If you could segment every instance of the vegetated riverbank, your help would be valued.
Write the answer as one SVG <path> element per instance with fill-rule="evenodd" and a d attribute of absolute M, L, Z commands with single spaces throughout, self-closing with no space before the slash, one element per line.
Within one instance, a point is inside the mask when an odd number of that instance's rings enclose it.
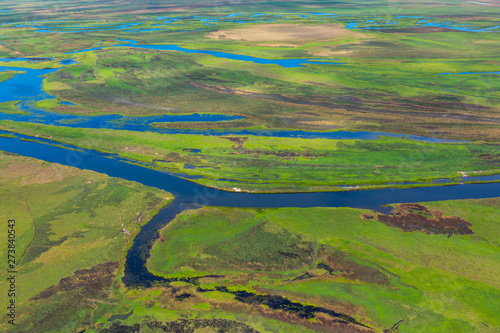
<path fill-rule="evenodd" d="M 121 179 L 109 177 L 100 173 L 47 162 L 0 151 L 0 192 L 4 193 L 0 205 L 0 216 L 4 221 L 15 220 L 15 245 L 16 297 L 16 325 L 12 326 L 5 321 L 0 322 L 0 331 L 7 332 L 29 331 L 38 332 L 65 332 L 67 325 L 73 325 L 72 330 L 97 315 L 105 315 L 106 309 L 96 309 L 88 299 L 101 299 L 123 268 L 125 255 L 142 226 L 164 206 L 172 200 L 172 195 L 164 191 Z M 0 287 L 0 302 L 4 305 L 9 302 L 8 293 L 9 285 L 2 283 Z M 6 239 L 8 228 L 2 228 L 0 235 Z M 11 274 L 4 270 L 1 276 L 4 281 Z M 7 257 L 7 248 L 1 248 L 0 254 Z"/>
<path fill-rule="evenodd" d="M 34 141 L 21 141 L 17 139 L 2 138 L 2 148 L 25 154 L 33 154 L 42 158 L 65 163 L 75 163 L 81 168 L 89 168 L 152 185 L 166 188 L 175 193 L 182 190 L 184 195 L 177 198 L 179 203 L 239 206 L 270 207 L 295 205 L 300 206 L 343 206 L 347 205 L 364 206 L 381 204 L 391 202 L 413 202 L 417 200 L 438 200 L 443 194 L 446 198 L 481 195 L 494 196 L 494 187 L 481 185 L 463 185 L 459 187 L 440 187 L 438 191 L 421 189 L 353 192 L 268 195 L 237 193 L 227 193 L 207 190 L 199 186 L 156 171 L 107 158 L 108 154 L 91 153 L 82 149 L 70 150 L 62 148 L 66 145 L 50 146 Z M 325 322 L 329 325 L 330 321 L 317 316 L 317 312 L 328 314 L 329 305 L 323 306 L 319 303 L 311 305 L 310 300 L 294 295 L 284 297 L 274 290 L 266 291 L 264 296 L 255 295 L 254 289 L 242 289 L 238 287 L 234 290 L 221 288 L 213 290 L 212 286 L 190 289 L 183 288 L 192 284 L 190 277 L 165 288 L 159 286 L 144 291 L 116 286 L 112 289 L 115 297 L 124 301 L 116 304 L 121 310 L 110 310 L 114 313 L 128 313 L 130 308 L 136 309 L 127 322 L 134 324 L 142 321 L 145 315 L 155 317 L 169 308 L 171 316 L 167 319 L 160 315 L 163 321 L 178 318 L 176 310 L 178 305 L 182 314 L 186 309 L 185 304 L 189 307 L 188 312 L 211 315 L 214 308 L 221 306 L 222 312 L 217 311 L 213 316 L 217 318 L 229 316 L 243 312 L 253 311 L 253 304 L 265 305 L 269 302 L 279 301 L 270 309 L 284 307 L 292 311 L 292 317 L 285 317 L 270 310 L 251 316 L 244 315 L 245 321 L 253 325 L 256 321 L 265 327 L 283 327 L 284 323 L 294 317 L 293 328 L 296 332 L 297 319 L 305 325 L 304 331 L 318 327 L 309 322 L 315 320 L 323 326 Z M 129 250 L 123 278 L 130 286 L 144 283 L 149 286 L 152 281 L 162 282 L 161 278 L 152 276 L 144 268 L 144 264 L 152 238 L 146 236 L 143 243 L 135 242 Z M 69 281 L 92 275 L 95 271 L 84 271 L 76 273 Z M 164 224 L 170 219 L 162 219 L 162 214 L 171 210 L 170 206 L 163 210 L 153 219 Z M 154 223 L 149 223 L 143 228 L 153 235 L 156 231 Z M 315 317 L 301 317 L 300 312 L 311 310 Z M 231 291 L 237 301 L 227 304 L 232 298 L 227 296 L 225 291 Z M 451 321 L 451 328 L 462 325 L 461 321 Z M 334 322 L 332 330 L 338 329 L 339 322 Z M 159 308 L 150 305 L 158 302 L 163 306 Z M 271 320 L 262 320 L 260 315 L 268 316 Z M 183 303 L 186 299 L 190 299 L 195 304 Z M 330 310 L 336 313 L 345 314 L 337 309 Z M 75 161 L 70 157 L 80 157 L 80 161 Z M 184 294 L 177 294 L 180 286 Z M 141 232 L 138 237 L 149 235 Z M 98 270 L 107 270 L 99 265 Z M 158 296 L 162 301 L 153 301 Z M 362 325 L 373 326 L 371 322 Z M 470 188 L 473 192 L 463 192 Z M 293 313 L 299 311 L 297 318 Z M 120 296 L 126 293 L 127 297 Z"/>
<path fill-rule="evenodd" d="M 225 192 L 209 188 L 167 173 L 158 171 L 148 168 L 143 164 L 132 163 L 127 159 L 120 158 L 114 154 L 108 154 L 64 144 L 57 144 L 47 139 L 36 139 L 18 134 L 13 136 L 0 136 L 0 141 L 3 150 L 48 161 L 95 171 L 105 173 L 111 176 L 118 177 L 166 190 L 189 201 L 203 205 L 241 207 L 287 207 L 291 205 L 295 207 L 340 207 L 344 206 L 369 207 L 397 202 L 403 203 L 473 198 L 487 198 L 496 196 L 500 184 L 496 183 L 474 184 L 468 184 L 449 186 L 424 187 L 400 189 L 396 188 L 360 191 L 270 194 Z"/>
<path fill-rule="evenodd" d="M 399 138 L 382 137 L 376 140 L 334 140 L 224 135 L 212 136 L 181 134 L 164 135 L 152 133 L 89 129 L 81 129 L 0 121 L 0 128 L 39 137 L 114 154 L 139 162 L 147 162 L 151 168 L 179 173 L 190 180 L 203 185 L 229 190 L 236 188 L 242 191 L 266 192 L 340 191 L 345 190 L 393 187 L 432 186 L 433 180 L 449 178 L 451 184 L 467 181 L 488 181 L 474 176 L 486 176 L 498 173 L 498 145 L 482 143 L 429 143 Z"/>
<path fill-rule="evenodd" d="M 412 232 L 379 222 L 386 215 L 366 210 L 347 208 L 265 209 L 207 208 L 183 212 L 164 228 L 154 246 L 147 266 L 165 278 L 186 281 L 176 285 L 171 297 L 185 303 L 208 301 L 205 290 L 214 290 L 214 296 L 230 291 L 258 295 L 263 299 L 270 295 L 281 295 L 293 300 L 326 307 L 350 315 L 378 330 L 386 329 L 401 321 L 400 329 L 436 332 L 444 326 L 448 330 L 498 325 L 494 310 L 489 305 L 499 293 L 500 282 L 496 273 L 489 270 L 498 264 L 496 253 L 498 229 L 499 201 L 492 199 L 433 202 L 411 206 L 412 214 L 425 215 L 420 221 L 422 225 Z M 260 307 L 259 297 L 255 296 L 252 302 L 254 310 L 269 316 L 272 310 Z M 425 230 L 426 223 L 439 220 L 443 222 L 443 233 L 434 229 Z M 445 224 L 457 219 L 450 216 L 460 216 L 471 232 L 462 232 L 462 225 Z M 327 325 L 328 319 L 315 312 L 316 324 Z M 428 304 L 435 302 L 446 305 L 446 311 L 438 311 Z M 229 297 L 225 299 L 236 308 L 243 299 Z M 291 314 L 288 320 L 298 320 L 303 326 L 307 324 Z M 471 319 L 470 313 L 478 315 L 483 319 Z M 481 304 L 472 300 L 480 297 Z M 463 286 L 470 286 L 466 293 Z"/>

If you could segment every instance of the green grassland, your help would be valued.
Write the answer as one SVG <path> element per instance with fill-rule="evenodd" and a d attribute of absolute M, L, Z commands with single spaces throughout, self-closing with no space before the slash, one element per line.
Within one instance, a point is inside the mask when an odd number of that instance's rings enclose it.
<path fill-rule="evenodd" d="M 158 209 L 172 199 L 169 193 L 156 189 L 89 171 L 81 171 L 74 168 L 58 165 L 7 153 L 0 153 L 0 191 L 3 195 L 0 204 L 0 219 L 7 225 L 7 220 L 15 219 L 16 248 L 15 252 L 17 276 L 16 283 L 17 326 L 12 326 L 4 319 L 0 324 L 0 330 L 4 332 L 57 332 L 57 325 L 75 325 L 74 321 L 84 321 L 91 317 L 93 308 L 90 298 L 100 292 L 97 280 L 88 279 L 88 286 L 80 282 L 80 286 L 58 290 L 68 292 L 63 295 L 54 291 L 55 300 L 47 303 L 37 295 L 58 285 L 61 279 L 71 276 L 75 271 L 108 266 L 106 270 L 97 273 L 110 285 L 123 265 L 125 250 L 131 245 L 131 241 L 139 231 L 141 225 L 152 217 Z M 3 261 L 1 271 L 0 302 L 5 313 L 8 300 L 7 242 L 0 250 Z M 0 238 L 7 240 L 7 227 L 0 229 Z M 94 294 L 81 297 L 86 292 L 92 293 L 91 287 L 95 288 Z M 68 332 L 60 326 L 59 332 Z"/>
<path fill-rule="evenodd" d="M 217 274 L 224 277 L 199 279 L 199 286 L 207 289 L 224 286 L 231 290 L 251 290 L 261 294 L 281 295 L 303 303 L 326 306 L 348 314 L 378 331 L 389 328 L 395 323 L 404 319 L 397 332 L 493 332 L 500 324 L 496 315 L 499 310 L 496 300 L 500 295 L 498 247 L 500 212 L 498 199 L 448 201 L 423 204 L 434 210 L 441 210 L 446 216 L 457 215 L 472 223 L 473 235 L 454 235 L 450 237 L 417 231 L 412 233 L 385 225 L 375 220 L 364 220 L 359 216 L 370 211 L 349 208 L 321 209 L 246 209 L 208 208 L 185 212 L 164 228 L 152 251 L 152 256 L 148 263 L 150 269 L 166 277 L 191 277 Z M 333 271 L 327 271 L 319 265 L 328 261 Z M 200 294 L 185 285 L 186 292 Z"/>
<path fill-rule="evenodd" d="M 40 137 L 119 155 L 133 160 L 149 162 L 154 168 L 204 177 L 194 180 L 199 183 L 225 189 L 240 188 L 251 191 L 285 191 L 342 190 L 344 185 L 359 185 L 365 189 L 393 182 L 403 182 L 428 181 L 439 178 L 450 178 L 459 181 L 463 170 L 471 175 L 485 175 L 499 172 L 499 145 L 479 143 L 428 143 L 399 138 L 382 137 L 373 141 L 285 138 L 258 136 L 211 136 L 184 134 L 164 134 L 98 129 L 83 129 L 0 121 L 0 129 L 7 130 Z M 222 181 L 218 179 L 234 179 L 240 183 Z M 196 153 L 189 149 L 201 150 Z"/>
<path fill-rule="evenodd" d="M 16 105 L 21 101 L 9 101 L 11 102 L 6 102 L 0 103 L 0 112 L 7 113 L 24 113 L 24 111 L 19 110 Z"/>

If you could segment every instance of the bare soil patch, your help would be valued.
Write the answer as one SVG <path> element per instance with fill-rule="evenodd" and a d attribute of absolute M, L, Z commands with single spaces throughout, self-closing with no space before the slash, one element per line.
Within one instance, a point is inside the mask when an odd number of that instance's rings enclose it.
<path fill-rule="evenodd" d="M 205 36 L 212 39 L 227 40 L 262 41 L 303 41 L 329 39 L 339 37 L 351 37 L 355 36 L 362 37 L 366 37 L 365 35 L 345 28 L 340 24 L 325 24 L 312 26 L 297 24 L 264 24 L 238 29 L 233 29 L 219 30 L 208 34 Z"/>

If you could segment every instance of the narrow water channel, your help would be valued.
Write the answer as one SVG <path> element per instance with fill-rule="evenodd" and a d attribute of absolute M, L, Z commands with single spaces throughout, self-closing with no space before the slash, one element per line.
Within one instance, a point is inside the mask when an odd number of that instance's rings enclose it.
<path fill-rule="evenodd" d="M 155 187 L 172 193 L 176 198 L 142 227 L 126 256 L 125 273 L 123 279 L 124 284 L 128 286 L 147 287 L 157 284 L 165 284 L 173 281 L 154 275 L 148 271 L 146 265 L 153 242 L 159 237 L 159 230 L 174 219 L 176 215 L 186 209 L 192 209 L 204 206 L 239 207 L 271 208 L 282 207 L 342 207 L 373 208 L 388 204 L 458 199 L 495 197 L 500 195 L 500 183 L 470 184 L 400 189 L 365 190 L 357 191 L 280 194 L 239 193 L 222 191 L 200 185 L 167 173 L 154 170 L 141 165 L 131 164 L 126 160 L 118 156 L 45 140 L 17 134 L 12 137 L 0 136 L 0 149 L 8 152 L 36 158 L 46 161 L 94 171 Z M 292 312 L 302 318 L 311 318 L 314 313 L 322 312 L 337 320 L 350 324 L 364 326 L 353 318 L 321 307 L 304 305 L 276 295 L 258 295 L 246 292 L 235 292 L 236 299 L 243 303 L 267 305 L 271 308 Z M 195 281 L 186 278 L 180 280 L 197 285 Z M 199 287 L 200 291 L 209 291 Z"/>

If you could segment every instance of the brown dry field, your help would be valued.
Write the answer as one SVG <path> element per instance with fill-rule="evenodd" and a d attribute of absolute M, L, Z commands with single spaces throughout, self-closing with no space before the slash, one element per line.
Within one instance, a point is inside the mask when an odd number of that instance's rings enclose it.
<path fill-rule="evenodd" d="M 246 28 L 219 30 L 208 34 L 205 36 L 212 39 L 227 40 L 262 41 L 305 41 L 327 39 L 339 37 L 351 37 L 368 38 L 364 34 L 355 32 L 344 28 L 341 24 L 326 24 L 310 26 L 299 24 L 264 24 L 256 26 L 250 26 Z"/>

